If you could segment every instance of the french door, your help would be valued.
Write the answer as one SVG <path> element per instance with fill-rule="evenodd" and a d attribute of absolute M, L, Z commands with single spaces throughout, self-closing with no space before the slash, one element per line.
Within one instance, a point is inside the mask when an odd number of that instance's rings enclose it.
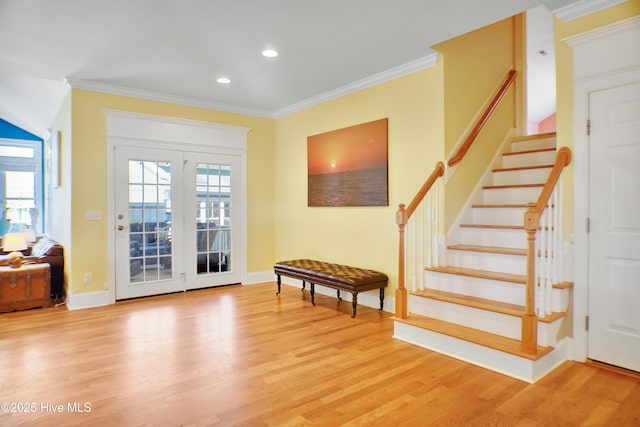
<path fill-rule="evenodd" d="M 240 282 L 241 274 L 239 258 L 240 238 L 235 229 L 237 214 L 240 210 L 240 197 L 235 197 L 234 192 L 238 186 L 236 172 L 239 168 L 239 157 L 163 149 L 152 149 L 127 146 L 118 146 L 115 152 L 115 199 L 116 299 L 124 299 Z"/>

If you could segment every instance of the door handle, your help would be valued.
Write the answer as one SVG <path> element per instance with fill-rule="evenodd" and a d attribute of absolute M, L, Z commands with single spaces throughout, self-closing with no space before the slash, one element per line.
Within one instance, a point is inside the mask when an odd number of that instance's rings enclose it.
<path fill-rule="evenodd" d="M 118 231 L 122 231 L 127 227 L 123 225 L 122 225 L 118 225 L 117 228 Z"/>

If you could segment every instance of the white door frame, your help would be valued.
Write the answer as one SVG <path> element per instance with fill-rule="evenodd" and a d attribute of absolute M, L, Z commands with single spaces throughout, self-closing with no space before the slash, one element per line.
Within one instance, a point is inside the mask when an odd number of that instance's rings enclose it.
<path fill-rule="evenodd" d="M 237 219 L 239 225 L 237 231 L 240 235 L 242 260 L 238 266 L 241 272 L 242 283 L 246 281 L 247 269 L 246 262 L 247 250 L 246 177 L 247 145 L 246 138 L 249 128 L 191 120 L 113 110 L 105 110 L 107 121 L 107 222 L 108 236 L 107 240 L 108 258 L 107 283 L 108 303 L 112 304 L 116 302 L 115 275 L 115 232 L 116 226 L 115 215 L 115 180 L 113 174 L 115 166 L 115 147 L 120 146 L 128 146 L 159 149 L 179 149 L 187 151 L 234 155 L 241 157 L 241 168 L 239 172 L 242 177 L 240 187 L 236 189 L 242 202 L 242 208 Z"/>
<path fill-rule="evenodd" d="M 587 231 L 587 218 L 589 210 L 589 137 L 586 132 L 586 126 L 589 115 L 589 95 L 593 92 L 640 82 L 640 51 L 637 47 L 637 40 L 640 40 L 640 15 L 617 23 L 568 38 L 563 41 L 573 48 L 574 58 L 574 207 L 574 237 L 575 241 L 574 262 L 573 342 L 571 356 L 573 360 L 586 361 L 588 354 L 588 335 L 584 320 L 588 314 L 589 272 L 589 235 Z"/>

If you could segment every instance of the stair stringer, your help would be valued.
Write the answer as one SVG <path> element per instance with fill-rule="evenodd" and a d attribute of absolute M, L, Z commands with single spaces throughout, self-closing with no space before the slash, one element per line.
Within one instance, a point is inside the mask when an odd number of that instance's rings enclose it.
<path fill-rule="evenodd" d="M 494 155 L 491 161 L 487 166 L 482 176 L 478 181 L 455 219 L 449 228 L 445 233 L 444 240 L 442 247 L 446 249 L 446 245 L 457 244 L 461 242 L 460 227 L 461 224 L 472 222 L 473 214 L 472 205 L 482 203 L 483 197 L 483 187 L 492 184 L 492 176 L 493 170 L 501 165 L 501 158 L 515 135 L 516 128 L 511 128 L 505 135 L 501 143 L 499 148 Z M 445 183 L 450 176 L 449 171 L 451 168 L 447 167 L 445 174 Z M 446 258 L 441 258 L 441 265 L 446 265 Z"/>
<path fill-rule="evenodd" d="M 514 355 L 468 341 L 449 336 L 411 325 L 396 319 L 394 323 L 394 338 L 473 364 L 530 383 L 534 383 L 552 371 L 569 358 L 570 338 L 560 339 L 549 353 L 535 360 Z"/>

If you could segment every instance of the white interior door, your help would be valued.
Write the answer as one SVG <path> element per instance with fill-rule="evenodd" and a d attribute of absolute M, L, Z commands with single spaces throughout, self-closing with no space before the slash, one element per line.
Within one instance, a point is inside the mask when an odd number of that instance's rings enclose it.
<path fill-rule="evenodd" d="M 124 299 L 179 291 L 184 290 L 184 256 L 180 249 L 184 246 L 183 217 L 183 153 L 179 151 L 147 149 L 132 147 L 118 147 L 115 152 L 115 204 L 116 299 Z"/>
<path fill-rule="evenodd" d="M 240 181 L 241 161 L 240 156 L 197 153 L 185 153 L 186 197 L 185 222 L 186 288 L 191 289 L 237 283 L 241 283 L 241 242 L 240 221 L 242 202 Z"/>
<path fill-rule="evenodd" d="M 640 82 L 624 86 L 591 93 L 589 97 L 589 113 L 591 122 L 589 183 L 590 187 L 589 211 L 591 230 L 589 237 L 589 309 L 588 358 L 634 370 L 640 372 Z"/>

